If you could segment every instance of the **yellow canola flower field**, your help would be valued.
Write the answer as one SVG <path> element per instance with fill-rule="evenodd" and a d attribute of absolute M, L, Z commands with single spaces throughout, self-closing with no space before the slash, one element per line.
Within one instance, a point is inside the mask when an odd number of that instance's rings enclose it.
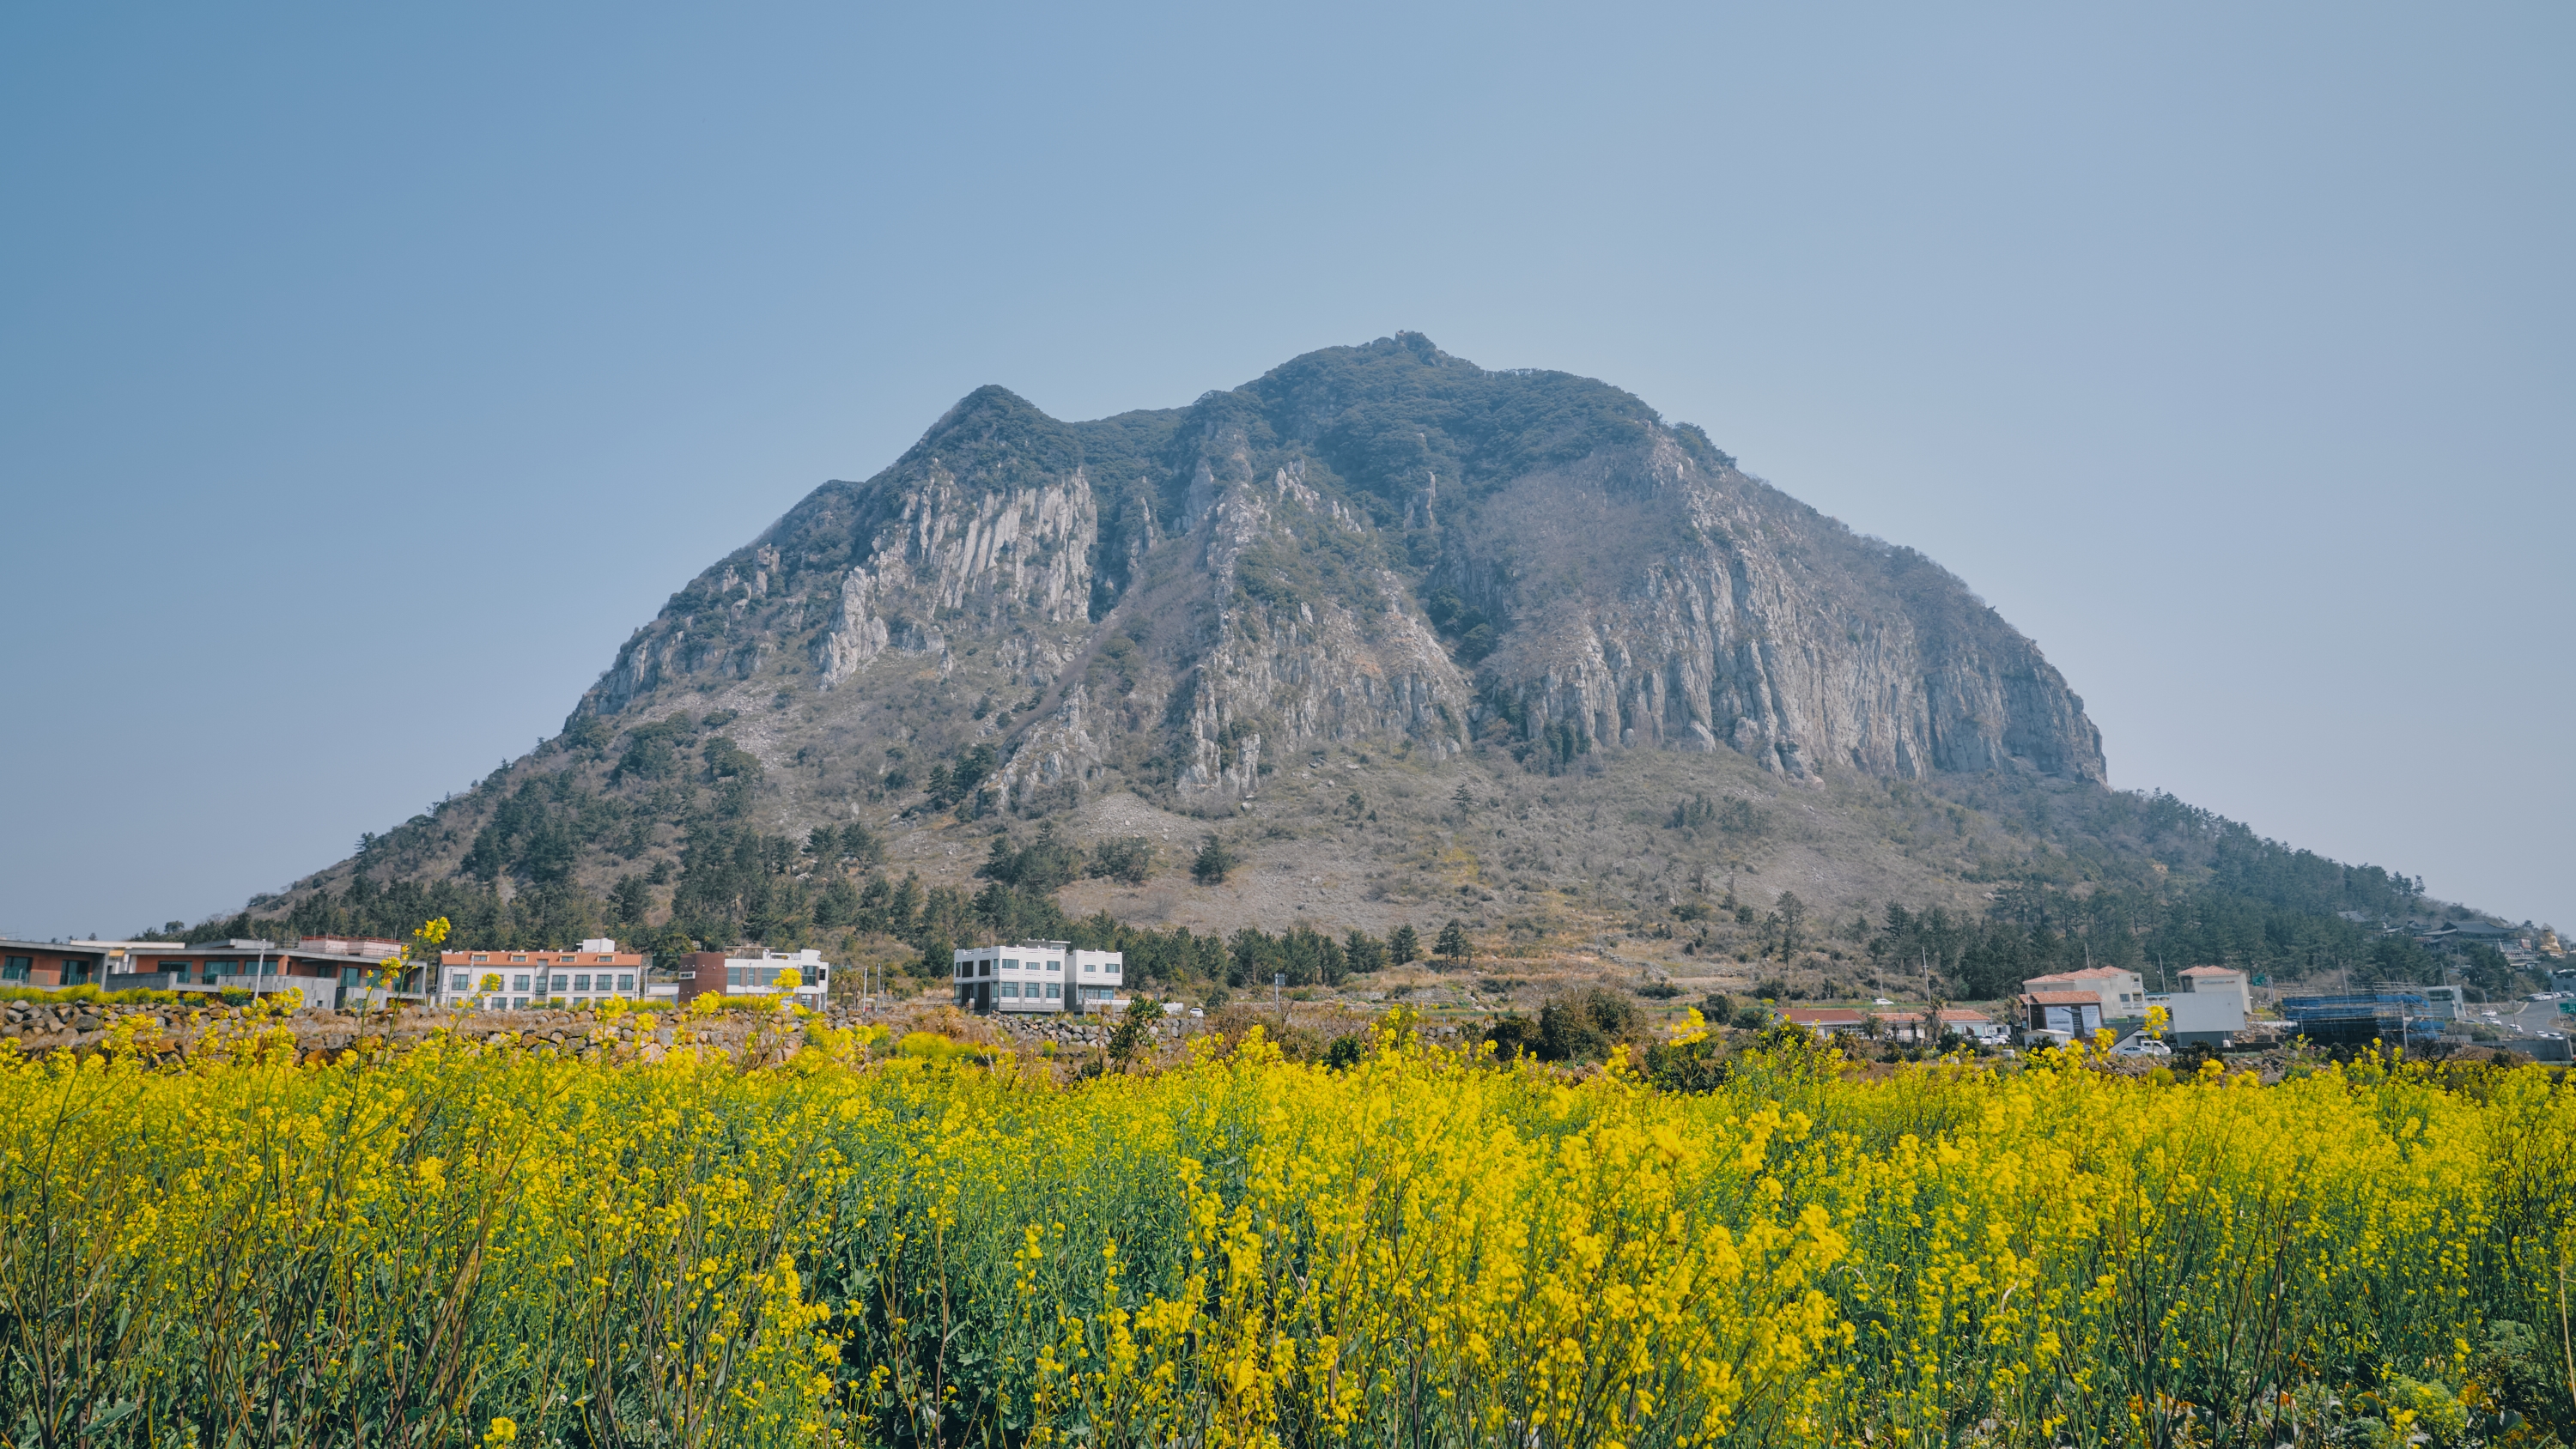
<path fill-rule="evenodd" d="M 439 1037 L 419 1049 L 300 1065 L 282 1034 L 251 1031 L 179 1068 L 129 1053 L 0 1063 L 0 1444 L 1045 1445 L 2551 1444 L 2569 1432 L 2576 1360 L 2563 1331 L 2576 1185 L 2576 1096 L 2538 1069 L 2443 1072 L 2378 1058 L 2264 1087 L 2241 1075 L 2149 1082 L 2054 1059 L 2023 1070 L 1947 1062 L 1860 1081 L 1829 1052 L 1784 1039 L 1737 1057 L 1712 1092 L 1678 1096 L 1616 1069 L 1579 1080 L 1423 1046 L 1398 1019 L 1345 1071 L 1289 1063 L 1259 1041 L 1164 1072 L 1061 1084 L 1030 1069 L 820 1029 L 787 1065 L 754 1070 L 682 1047 L 660 1063 L 579 1062 Z"/>

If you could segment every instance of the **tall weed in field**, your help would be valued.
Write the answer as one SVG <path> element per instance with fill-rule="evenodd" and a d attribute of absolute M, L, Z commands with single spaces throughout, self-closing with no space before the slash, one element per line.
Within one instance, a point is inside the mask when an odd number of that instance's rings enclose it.
<path fill-rule="evenodd" d="M 795 1056 L 758 1070 L 683 1046 L 659 1063 L 532 1056 L 454 1038 L 312 1066 L 255 1018 L 180 1069 L 136 1051 L 0 1063 L 0 1443 L 37 1445 L 784 1444 L 1450 1445 L 2547 1443 L 2568 1433 L 2576 1362 L 2560 1316 L 2576 1200 L 2576 1104 L 2539 1070 L 2450 1073 L 2377 1059 L 2267 1087 L 2214 1073 L 2174 1083 L 2110 1076 L 2073 1056 L 2006 1073 L 1957 1062 L 1856 1081 L 1829 1052 L 1785 1040 L 1738 1060 L 1712 1092 L 1677 1097 L 1615 1069 L 1580 1080 L 1426 1048 L 1395 1020 L 1346 1072 L 1291 1064 L 1257 1037 L 1172 1070 L 1059 1084 L 1002 1056 L 809 1028 Z"/>

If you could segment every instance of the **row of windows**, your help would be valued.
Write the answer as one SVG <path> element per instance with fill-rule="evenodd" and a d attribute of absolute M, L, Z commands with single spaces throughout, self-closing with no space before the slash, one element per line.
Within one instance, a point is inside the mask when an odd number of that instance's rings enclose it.
<path fill-rule="evenodd" d="M 491 996 L 480 999 L 480 1009 L 493 1011 L 508 1010 L 527 1010 L 531 1003 L 531 998 Z M 593 1004 L 592 999 L 585 997 L 575 997 L 566 1002 L 563 997 L 537 998 L 539 1005 L 568 1005 L 573 1009 L 581 1009 Z M 614 998 L 603 997 L 598 1000 L 603 1003 Z"/>
<path fill-rule="evenodd" d="M 1023 991 L 1023 983 L 1004 979 L 996 985 L 994 992 L 996 998 L 1004 1000 L 1030 999 L 1059 1000 L 1063 999 L 1063 985 L 1059 982 L 1027 982 Z M 1115 999 L 1115 988 L 1103 986 L 1083 986 L 1078 989 L 1078 999 L 1084 1001 L 1110 1001 Z M 961 1004 L 977 988 L 959 987 Z"/>
<path fill-rule="evenodd" d="M 24 956 L 9 956 L 0 960 L 0 982 L 25 982 L 31 979 L 35 958 Z M 91 963 L 85 960 L 67 959 L 56 963 L 64 980 L 68 982 L 83 982 L 89 979 Z"/>
<path fill-rule="evenodd" d="M 593 991 L 593 975 L 586 973 L 569 975 L 558 973 L 553 975 L 550 988 L 542 976 L 537 977 L 535 989 L 541 991 L 550 989 L 557 994 L 567 991 L 586 993 Z M 632 993 L 636 977 L 631 973 L 617 974 L 597 973 L 597 990 L 604 992 Z M 450 993 L 462 995 L 475 990 L 475 976 L 468 972 L 453 972 L 450 977 Z M 515 992 L 531 991 L 531 975 L 522 973 L 512 976 L 509 989 Z"/>
<path fill-rule="evenodd" d="M 774 987 L 779 976 L 789 969 L 798 971 L 802 985 L 811 987 L 824 985 L 829 967 L 817 965 L 775 965 L 764 963 L 753 966 L 735 966 L 727 968 L 727 990 L 760 987 Z"/>
<path fill-rule="evenodd" d="M 960 977 L 991 976 L 996 963 L 991 957 L 960 963 L 957 973 Z M 1034 958 L 1026 961 L 1026 968 L 1033 971 L 1041 969 L 1061 973 L 1063 963 L 1059 960 L 1040 961 Z M 1022 970 L 1023 962 L 1016 958 L 1002 958 L 999 963 L 1002 970 L 1008 972 Z"/>
<path fill-rule="evenodd" d="M 239 960 L 207 959 L 197 963 L 204 981 L 213 982 L 222 976 L 279 975 L 281 963 L 276 960 Z M 190 964 L 183 960 L 165 960 L 159 963 L 162 969 L 183 979 L 189 974 Z"/>
<path fill-rule="evenodd" d="M 992 957 L 958 962 L 954 974 L 961 979 L 994 975 L 995 961 Z M 1081 969 L 1082 974 L 1120 974 L 1120 963 L 1082 962 Z M 1042 969 L 1049 972 L 1062 973 L 1062 960 L 1041 961 L 1033 958 L 1025 962 L 1025 969 L 1033 971 Z M 1023 962 L 1017 958 L 1000 958 L 999 967 L 1006 973 L 1023 969 Z"/>
<path fill-rule="evenodd" d="M 533 964 L 545 964 L 551 961 L 555 964 L 577 964 L 581 958 L 575 955 L 566 954 L 558 957 L 536 956 Z M 510 964 L 531 964 L 530 955 L 520 954 L 507 957 Z M 468 957 L 471 964 L 481 964 L 489 962 L 492 958 L 484 954 L 475 954 Z M 614 963 L 614 956 L 602 955 L 589 958 L 597 963 Z"/>

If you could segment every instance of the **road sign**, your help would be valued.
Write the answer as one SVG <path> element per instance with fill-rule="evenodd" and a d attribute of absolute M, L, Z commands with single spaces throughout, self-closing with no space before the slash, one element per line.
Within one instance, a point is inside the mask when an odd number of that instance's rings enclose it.
<path fill-rule="evenodd" d="M 2563 1016 L 2576 1016 L 2576 1000 L 2563 1000 L 2557 1003 L 2558 1013 Z"/>

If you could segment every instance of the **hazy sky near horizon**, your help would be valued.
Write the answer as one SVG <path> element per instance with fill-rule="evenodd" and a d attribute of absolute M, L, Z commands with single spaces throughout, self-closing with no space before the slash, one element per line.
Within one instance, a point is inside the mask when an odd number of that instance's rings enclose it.
<path fill-rule="evenodd" d="M 2043 646 L 2101 725 L 2115 786 L 2165 789 L 2295 844 L 2424 876 L 2435 895 L 2576 927 L 2576 575 L 2568 435 L 2576 372 L 2576 10 L 2565 5 L 906 7 L 461 4 L 432 7 L 25 5 L 0 10 L 0 526 L 10 587 L 0 614 L 0 934 L 52 937 L 201 917 L 298 878 L 533 745 L 671 592 L 826 479 L 873 475 L 973 386 L 998 381 L 1065 419 L 1183 404 L 1311 349 L 1413 330 L 1486 367 L 1557 367 L 1625 386 L 1826 513 L 1941 560 Z"/>

